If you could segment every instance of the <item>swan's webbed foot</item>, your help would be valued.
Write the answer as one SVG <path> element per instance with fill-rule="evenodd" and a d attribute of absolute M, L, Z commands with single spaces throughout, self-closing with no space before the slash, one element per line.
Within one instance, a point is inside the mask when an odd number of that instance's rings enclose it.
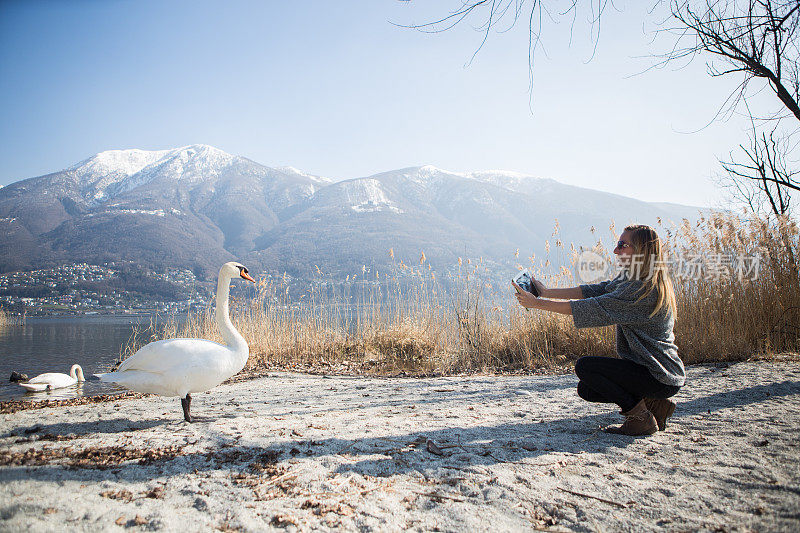
<path fill-rule="evenodd" d="M 181 398 L 181 404 L 183 409 L 184 417 L 186 421 L 191 423 L 193 421 L 190 412 L 191 397 L 188 393 L 185 398 Z"/>

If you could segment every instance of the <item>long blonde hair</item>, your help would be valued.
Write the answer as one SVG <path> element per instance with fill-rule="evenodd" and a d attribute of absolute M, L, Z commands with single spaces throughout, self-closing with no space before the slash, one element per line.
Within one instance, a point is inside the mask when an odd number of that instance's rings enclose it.
<path fill-rule="evenodd" d="M 674 318 L 677 318 L 677 311 L 675 294 L 673 285 L 669 275 L 668 266 L 665 258 L 664 245 L 653 228 L 642 224 L 625 226 L 625 231 L 631 232 L 631 244 L 634 256 L 640 258 L 637 268 L 629 269 L 629 276 L 644 281 L 643 294 L 636 300 L 638 301 L 646 297 L 655 290 L 658 296 L 655 308 L 649 316 L 653 316 L 662 310 L 671 312 Z"/>

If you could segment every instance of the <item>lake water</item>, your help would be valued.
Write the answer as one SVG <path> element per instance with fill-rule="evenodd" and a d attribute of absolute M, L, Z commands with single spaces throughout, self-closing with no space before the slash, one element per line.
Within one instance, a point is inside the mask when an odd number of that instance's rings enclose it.
<path fill-rule="evenodd" d="M 96 317 L 36 318 L 27 319 L 24 324 L 0 328 L 0 400 L 19 399 L 35 400 L 73 398 L 80 396 L 91 396 L 121 390 L 116 386 L 95 381 L 87 381 L 81 385 L 48 392 L 31 393 L 16 384 L 8 381 L 12 371 L 24 373 L 31 377 L 47 372 L 58 372 L 68 374 L 72 364 L 80 364 L 86 377 L 96 373 L 107 371 L 119 356 L 121 349 L 129 340 L 135 330 L 146 330 L 151 324 L 151 317 L 132 317 L 98 316 Z"/>

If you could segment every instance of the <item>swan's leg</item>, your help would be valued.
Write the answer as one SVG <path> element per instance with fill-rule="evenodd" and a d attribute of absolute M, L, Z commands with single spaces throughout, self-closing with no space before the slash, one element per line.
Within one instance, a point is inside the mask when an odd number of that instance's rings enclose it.
<path fill-rule="evenodd" d="M 187 394 L 185 398 L 181 398 L 181 402 L 184 414 L 184 417 L 187 422 L 192 422 L 192 418 L 190 414 L 190 410 L 191 398 L 190 394 Z"/>

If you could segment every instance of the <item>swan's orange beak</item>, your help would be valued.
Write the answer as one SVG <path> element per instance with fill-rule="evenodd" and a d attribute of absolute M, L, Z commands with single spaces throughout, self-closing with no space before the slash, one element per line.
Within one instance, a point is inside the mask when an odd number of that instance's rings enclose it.
<path fill-rule="evenodd" d="M 249 274 L 241 270 L 240 275 L 243 279 L 245 279 L 254 283 L 256 282 Z"/>

